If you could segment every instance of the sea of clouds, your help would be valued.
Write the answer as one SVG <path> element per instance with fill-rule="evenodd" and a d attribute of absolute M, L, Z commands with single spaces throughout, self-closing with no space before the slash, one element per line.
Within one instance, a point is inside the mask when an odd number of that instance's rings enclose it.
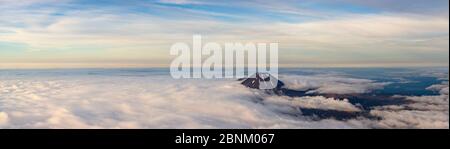
<path fill-rule="evenodd" d="M 138 76 L 107 76 L 97 75 L 22 77 L 8 75 L 0 77 L 0 128 L 445 128 L 449 128 L 448 76 L 442 80 L 442 84 L 431 85 L 428 89 L 441 93 L 436 96 L 404 96 L 410 103 L 403 105 L 380 106 L 370 110 L 369 114 L 380 118 L 378 119 L 367 118 L 363 116 L 346 120 L 337 120 L 332 118 L 316 119 L 301 114 L 301 108 L 353 112 L 361 112 L 360 107 L 351 103 L 347 100 L 339 100 L 318 96 L 293 97 L 270 95 L 258 90 L 254 90 L 244 87 L 236 80 L 175 80 L 166 75 Z M 326 75 L 314 75 L 310 76 L 292 75 L 282 75 L 281 77 L 288 87 L 292 89 L 313 89 L 313 92 L 342 94 L 359 93 L 366 93 L 380 88 L 389 83 L 381 83 L 370 80 Z"/>

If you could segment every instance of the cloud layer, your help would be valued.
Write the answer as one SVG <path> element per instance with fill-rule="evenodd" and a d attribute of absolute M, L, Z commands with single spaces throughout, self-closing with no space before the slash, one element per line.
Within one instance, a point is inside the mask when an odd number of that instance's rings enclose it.
<path fill-rule="evenodd" d="M 376 110 L 370 112 L 375 115 L 381 116 L 386 119 L 381 121 L 381 125 L 385 127 L 410 128 L 449 128 L 449 87 L 448 81 L 438 85 L 433 85 L 427 89 L 434 90 L 438 90 L 441 95 L 437 96 L 432 96 L 408 97 L 406 98 L 414 103 L 402 106 L 384 107 L 383 108 Z M 386 111 L 387 108 L 391 111 Z"/>
<path fill-rule="evenodd" d="M 328 75 L 303 76 L 290 75 L 280 76 L 280 80 L 290 80 L 286 82 L 286 87 L 290 89 L 305 91 L 309 91 L 309 93 L 316 93 L 347 94 L 357 94 L 368 93 L 377 89 L 381 89 L 390 82 L 375 82 L 371 80 L 363 79 L 350 78 Z"/>

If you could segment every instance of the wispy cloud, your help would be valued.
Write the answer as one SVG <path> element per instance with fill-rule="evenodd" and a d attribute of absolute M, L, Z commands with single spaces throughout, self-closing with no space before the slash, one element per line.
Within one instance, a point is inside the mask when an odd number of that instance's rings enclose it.
<path fill-rule="evenodd" d="M 442 1 L 429 3 L 420 1 L 416 3 L 424 3 L 424 13 L 413 11 L 402 11 L 402 9 L 381 9 L 388 4 L 372 1 L 363 3 L 349 0 L 338 3 L 326 1 L 237 1 L 231 2 L 227 1 L 175 0 L 154 1 L 150 2 L 132 1 L 119 5 L 113 2 L 104 5 L 100 2 L 79 3 L 75 1 L 21 1 L 14 4 L 8 0 L 2 0 L 0 19 L 0 49 L 6 49 L 1 43 L 14 43 L 21 46 L 22 50 L 12 55 L 2 51 L 1 62 L 17 63 L 38 62 L 82 62 L 87 60 L 100 62 L 123 61 L 147 61 L 151 64 L 151 59 L 158 59 L 162 63 L 170 61 L 167 51 L 171 44 L 179 41 L 190 42 L 192 34 L 203 34 L 209 41 L 230 42 L 279 42 L 281 49 L 280 54 L 282 65 L 299 66 L 299 63 L 307 65 L 354 64 L 387 66 L 408 64 L 417 65 L 435 64 L 440 65 L 448 64 L 448 16 L 438 15 L 433 10 L 442 9 L 448 11 L 448 7 L 441 6 L 435 9 Z M 366 12 L 364 8 L 378 10 Z"/>

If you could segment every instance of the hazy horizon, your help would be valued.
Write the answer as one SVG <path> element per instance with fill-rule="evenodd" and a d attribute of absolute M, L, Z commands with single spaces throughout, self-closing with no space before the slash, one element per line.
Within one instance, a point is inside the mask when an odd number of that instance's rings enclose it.
<path fill-rule="evenodd" d="M 103 65 L 92 66 L 94 65 L 74 65 L 76 66 L 60 65 L 60 66 L 52 64 L 52 65 L 39 66 L 33 65 L 29 66 L 29 65 L 22 66 L 24 65 L 16 65 L 4 67 L 1 67 L 5 65 L 0 65 L 0 70 L 23 69 L 170 69 L 170 66 L 154 66 L 126 65 L 119 65 L 115 64 Z M 278 67 L 279 69 L 288 68 L 296 68 L 300 69 L 304 68 L 311 69 L 316 69 L 339 68 L 350 68 L 359 69 L 382 68 L 391 69 L 400 68 L 447 68 L 450 66 L 446 65 L 447 66 L 441 65 L 433 65 L 413 66 L 409 65 L 399 66 L 391 66 L 393 65 L 387 66 L 378 65 L 372 66 L 358 66 L 346 65 L 343 65 L 339 66 L 282 66 Z M 190 68 L 194 68 L 196 67 L 192 67 Z"/>

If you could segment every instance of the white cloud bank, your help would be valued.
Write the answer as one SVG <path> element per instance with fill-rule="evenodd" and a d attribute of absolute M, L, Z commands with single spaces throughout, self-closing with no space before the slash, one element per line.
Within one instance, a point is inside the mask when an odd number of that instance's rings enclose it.
<path fill-rule="evenodd" d="M 68 78 L 54 79 L 50 78 L 28 79 L 1 79 L 0 84 L 0 108 L 5 116 L 1 117 L 4 128 L 354 128 L 344 122 L 333 121 L 332 124 L 302 120 L 274 112 L 275 108 L 256 102 L 255 93 L 234 81 L 213 81 L 173 80 L 167 77 L 152 76 L 151 78 L 143 77 L 98 77 L 86 78 L 82 77 L 72 78 L 68 82 Z M 291 106 L 282 106 L 277 108 L 289 109 Z"/>
<path fill-rule="evenodd" d="M 387 106 L 379 107 L 369 113 L 373 114 L 371 115 L 379 116 L 383 118 L 377 125 L 378 127 L 385 128 L 449 128 L 449 100 L 448 91 L 449 89 L 448 82 L 443 82 L 442 84 L 430 86 L 428 89 L 431 90 L 439 91 L 441 95 L 437 96 L 417 96 L 407 97 L 405 98 L 413 103 L 405 105 L 395 106 Z"/>
<path fill-rule="evenodd" d="M 373 80 L 361 79 L 350 78 L 335 76 L 326 75 L 306 76 L 302 76 L 289 75 L 285 76 L 281 76 L 281 80 L 289 80 L 285 82 L 287 88 L 291 89 L 307 91 L 305 90 L 311 90 L 310 93 L 321 93 L 342 94 L 365 93 L 378 89 L 382 89 L 384 86 L 389 84 L 389 82 L 374 82 Z"/>
<path fill-rule="evenodd" d="M 284 106 L 288 106 L 302 108 L 314 109 L 331 110 L 350 112 L 360 112 L 360 109 L 356 107 L 350 103 L 346 99 L 342 100 L 338 100 L 333 98 L 328 98 L 321 96 L 313 96 L 297 97 L 293 98 L 284 96 L 271 96 L 264 98 L 265 99 L 264 103 L 267 103 L 275 105 Z"/>
<path fill-rule="evenodd" d="M 385 107 L 379 107 L 369 112 L 373 115 L 381 117 L 381 120 L 368 119 L 363 117 L 347 120 L 324 119 L 318 120 L 313 120 L 309 117 L 301 116 L 301 108 L 342 111 L 347 112 L 359 112 L 361 109 L 345 100 L 340 101 L 319 96 L 311 97 L 298 97 L 270 96 L 257 91 L 245 88 L 236 81 L 218 80 L 174 80 L 164 76 L 129 77 L 119 76 L 53 76 L 33 78 L 27 77 L 0 77 L 0 128 L 7 128 L 448 128 L 448 93 L 438 96 L 408 97 L 408 99 L 415 102 L 409 105 Z M 334 83 L 337 79 L 328 79 L 332 85 L 343 85 Z M 359 80 L 350 82 L 362 84 L 361 81 L 370 84 L 370 82 Z M 299 80 L 306 78 L 299 76 Z"/>

